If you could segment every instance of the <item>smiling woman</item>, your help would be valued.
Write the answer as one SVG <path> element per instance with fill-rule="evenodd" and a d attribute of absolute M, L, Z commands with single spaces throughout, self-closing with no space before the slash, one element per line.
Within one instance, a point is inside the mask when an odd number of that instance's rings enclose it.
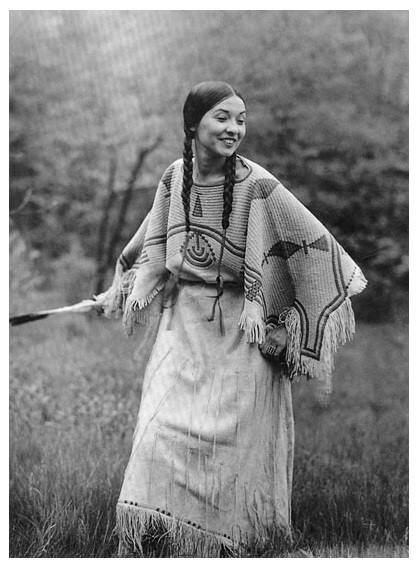
<path fill-rule="evenodd" d="M 111 288 L 97 298 L 97 307 L 109 316 L 120 313 L 129 334 L 136 325 L 156 318 L 158 332 L 145 375 L 136 430 L 116 512 L 121 556 L 153 553 L 143 547 L 162 546 L 165 555 L 194 557 L 234 555 L 275 535 L 283 539 L 289 537 L 294 435 L 291 393 L 291 380 L 303 376 L 316 379 L 323 394 L 329 393 L 333 351 L 353 335 L 354 321 L 349 296 L 364 289 L 365 280 L 359 268 L 317 219 L 269 172 L 236 152 L 246 133 L 246 106 L 242 97 L 230 85 L 220 82 L 204 82 L 193 87 L 184 104 L 184 157 L 170 165 L 161 178 L 151 212 L 120 256 Z"/>
<path fill-rule="evenodd" d="M 196 152 L 199 157 L 197 165 L 197 180 L 204 182 L 209 181 L 203 177 L 206 174 L 213 174 L 217 168 L 219 177 L 224 174 L 223 169 L 224 167 L 223 158 L 228 158 L 235 152 L 246 134 L 246 110 L 244 102 L 239 96 L 235 95 L 217 104 L 204 115 L 197 127 L 194 126 L 189 128 L 194 134 Z"/>

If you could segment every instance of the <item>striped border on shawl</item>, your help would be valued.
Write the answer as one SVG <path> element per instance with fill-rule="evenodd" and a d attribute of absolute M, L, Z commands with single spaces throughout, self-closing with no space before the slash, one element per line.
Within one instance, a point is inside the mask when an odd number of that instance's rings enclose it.
<path fill-rule="evenodd" d="M 153 246 L 158 245 L 164 243 L 167 239 L 167 235 L 161 234 L 162 235 L 151 236 L 146 239 L 145 238 L 144 246 Z"/>
<path fill-rule="evenodd" d="M 245 260 L 244 265 L 245 275 L 247 272 L 251 272 L 255 275 L 254 278 L 257 277 L 260 281 L 262 277 L 262 276 L 261 272 L 252 267 L 248 265 L 246 261 Z"/>
<path fill-rule="evenodd" d="M 319 361 L 324 335 L 325 327 L 329 317 L 345 300 L 347 296 L 346 288 L 343 279 L 343 275 L 340 257 L 340 252 L 334 238 L 330 235 L 333 271 L 335 283 L 338 293 L 332 301 L 323 308 L 318 318 L 314 336 L 315 338 L 313 347 L 308 347 L 309 330 L 309 323 L 307 313 L 304 307 L 300 301 L 294 299 L 294 306 L 300 316 L 300 321 L 302 333 L 302 337 L 304 337 L 304 343 L 301 347 L 301 354 L 315 359 Z"/>
<path fill-rule="evenodd" d="M 166 235 L 161 235 L 159 236 L 151 237 L 146 240 L 140 256 L 138 260 L 134 263 L 133 267 L 138 267 L 149 262 L 150 261 L 148 253 L 147 247 L 156 246 L 163 244 L 165 244 L 167 239 Z"/>
<path fill-rule="evenodd" d="M 129 263 L 127 259 L 126 258 L 122 252 L 119 257 L 119 260 L 121 267 L 122 265 L 123 271 L 127 271 L 129 268 Z"/>

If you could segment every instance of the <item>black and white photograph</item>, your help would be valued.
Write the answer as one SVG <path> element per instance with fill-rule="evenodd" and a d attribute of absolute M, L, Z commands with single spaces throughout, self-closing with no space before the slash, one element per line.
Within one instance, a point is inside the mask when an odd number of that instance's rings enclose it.
<path fill-rule="evenodd" d="M 409 558 L 409 284 L 409 9 L 400 9 L 283 9 L 246 9 L 225 3 L 216 9 L 9 9 L 9 558 L 102 559 Z"/>

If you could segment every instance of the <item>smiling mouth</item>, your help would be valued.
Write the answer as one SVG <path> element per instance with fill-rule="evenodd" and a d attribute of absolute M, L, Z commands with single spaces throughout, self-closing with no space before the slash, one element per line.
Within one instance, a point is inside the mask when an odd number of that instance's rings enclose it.
<path fill-rule="evenodd" d="M 224 138 L 220 140 L 225 144 L 225 145 L 230 147 L 234 145 L 235 144 L 237 140 L 232 138 Z"/>

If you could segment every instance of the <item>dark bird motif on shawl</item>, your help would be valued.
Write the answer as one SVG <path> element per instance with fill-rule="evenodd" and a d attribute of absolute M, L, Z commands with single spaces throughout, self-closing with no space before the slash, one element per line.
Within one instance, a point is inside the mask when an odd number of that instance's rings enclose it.
<path fill-rule="evenodd" d="M 276 242 L 268 251 L 264 256 L 262 263 L 263 266 L 265 262 L 268 263 L 268 258 L 273 257 L 273 256 L 283 258 L 285 261 L 298 251 L 302 249 L 306 255 L 309 253 L 309 248 L 329 252 L 330 250 L 329 244 L 325 235 L 323 235 L 311 243 L 307 243 L 303 238 L 301 245 L 293 242 L 282 240 Z"/>

